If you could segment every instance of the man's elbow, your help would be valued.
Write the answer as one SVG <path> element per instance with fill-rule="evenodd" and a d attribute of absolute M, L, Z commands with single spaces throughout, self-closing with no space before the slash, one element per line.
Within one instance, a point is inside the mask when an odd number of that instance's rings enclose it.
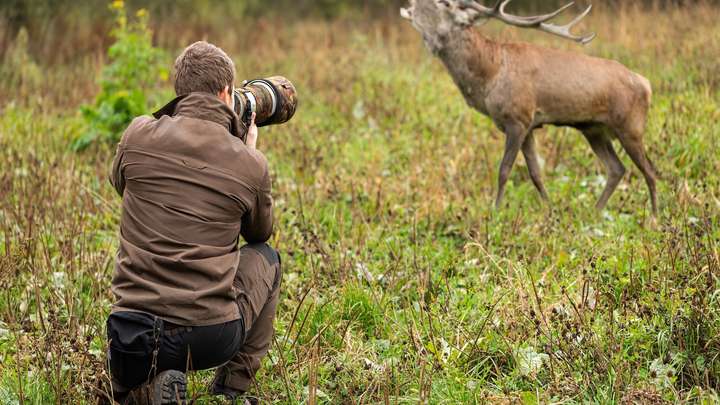
<path fill-rule="evenodd" d="M 243 237 L 248 244 L 261 243 L 265 243 L 271 238 L 272 234 L 272 225 L 264 229 L 256 229 L 241 233 Z"/>
<path fill-rule="evenodd" d="M 243 237 L 247 244 L 265 243 L 266 242 L 270 239 L 271 233 L 266 233 L 268 234 L 247 234 L 243 236 Z"/>
<path fill-rule="evenodd" d="M 112 177 L 110 177 L 109 182 L 110 184 L 120 197 L 123 197 L 124 189 L 125 187 L 124 182 L 118 180 Z"/>

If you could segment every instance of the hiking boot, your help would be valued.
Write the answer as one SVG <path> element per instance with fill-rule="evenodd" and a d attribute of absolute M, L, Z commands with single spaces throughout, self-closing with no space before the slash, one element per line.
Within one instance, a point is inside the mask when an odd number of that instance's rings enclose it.
<path fill-rule="evenodd" d="M 187 383 L 185 373 L 175 370 L 169 370 L 160 373 L 153 379 L 149 386 L 151 402 L 152 405 L 186 405 L 186 399 Z"/>

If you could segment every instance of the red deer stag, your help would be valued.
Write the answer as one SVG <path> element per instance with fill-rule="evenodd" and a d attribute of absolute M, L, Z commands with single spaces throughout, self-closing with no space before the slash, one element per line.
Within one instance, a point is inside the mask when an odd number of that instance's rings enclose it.
<path fill-rule="evenodd" d="M 576 128 L 584 134 L 594 152 L 606 167 L 608 177 L 606 186 L 596 206 L 599 211 L 604 208 L 626 171 L 611 142 L 615 137 L 642 173 L 649 189 L 653 215 L 657 214 L 656 173 L 645 152 L 643 140 L 652 91 L 648 80 L 617 62 L 523 43 L 499 43 L 484 36 L 472 26 L 492 18 L 513 26 L 536 29 L 584 44 L 593 40 L 596 35 L 576 36 L 570 30 L 590 12 L 592 6 L 567 25 L 561 26 L 549 22 L 574 4 L 569 4 L 552 13 L 536 16 L 519 16 L 508 14 L 505 9 L 512 0 L 499 0 L 493 8 L 468 0 L 411 0 L 411 5 L 400 12 L 422 35 L 426 45 L 432 53 L 441 59 L 469 106 L 490 117 L 506 136 L 505 151 L 500 168 L 496 206 L 500 206 L 504 195 L 506 183 L 518 154 L 522 149 L 532 181 L 544 200 L 548 198 L 541 176 L 533 131 L 545 125 L 567 126 Z"/>

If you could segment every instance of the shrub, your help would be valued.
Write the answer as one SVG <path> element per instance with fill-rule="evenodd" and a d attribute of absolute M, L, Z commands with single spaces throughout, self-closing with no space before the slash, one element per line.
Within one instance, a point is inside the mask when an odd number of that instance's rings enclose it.
<path fill-rule="evenodd" d="M 122 132 L 132 119 L 147 112 L 148 102 L 145 94 L 148 89 L 157 87 L 157 83 L 168 80 L 168 71 L 163 65 L 164 53 L 152 45 L 152 32 L 148 27 L 148 13 L 143 9 L 138 10 L 135 21 L 129 22 L 123 1 L 116 0 L 110 6 L 115 15 L 115 26 L 111 33 L 115 41 L 108 51 L 109 64 L 102 71 L 100 82 L 100 91 L 93 105 L 81 107 L 82 114 L 87 124 L 87 130 L 73 142 L 73 149 L 77 151 L 85 148 L 96 141 L 103 141 L 113 143 L 118 141 Z"/>

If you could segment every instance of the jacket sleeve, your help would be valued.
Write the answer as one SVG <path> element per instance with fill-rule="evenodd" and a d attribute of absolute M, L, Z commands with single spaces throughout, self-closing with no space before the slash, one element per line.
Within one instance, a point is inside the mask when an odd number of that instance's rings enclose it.
<path fill-rule="evenodd" d="M 273 202 L 271 194 L 271 183 L 269 171 L 265 165 L 265 171 L 260 186 L 256 195 L 255 205 L 242 217 L 241 234 L 247 243 L 263 243 L 270 239 L 273 229 Z"/>
<path fill-rule="evenodd" d="M 125 188 L 125 180 L 123 172 L 124 142 L 123 144 L 122 140 L 118 145 L 115 157 L 113 163 L 110 175 L 110 181 L 113 186 L 119 195 L 122 196 Z"/>
<path fill-rule="evenodd" d="M 130 135 L 135 129 L 136 125 L 147 117 L 138 117 L 132 121 L 128 127 L 124 132 L 118 144 L 110 175 L 110 182 L 122 198 L 126 183 L 123 170 L 125 165 L 124 158 L 126 148 Z"/>

